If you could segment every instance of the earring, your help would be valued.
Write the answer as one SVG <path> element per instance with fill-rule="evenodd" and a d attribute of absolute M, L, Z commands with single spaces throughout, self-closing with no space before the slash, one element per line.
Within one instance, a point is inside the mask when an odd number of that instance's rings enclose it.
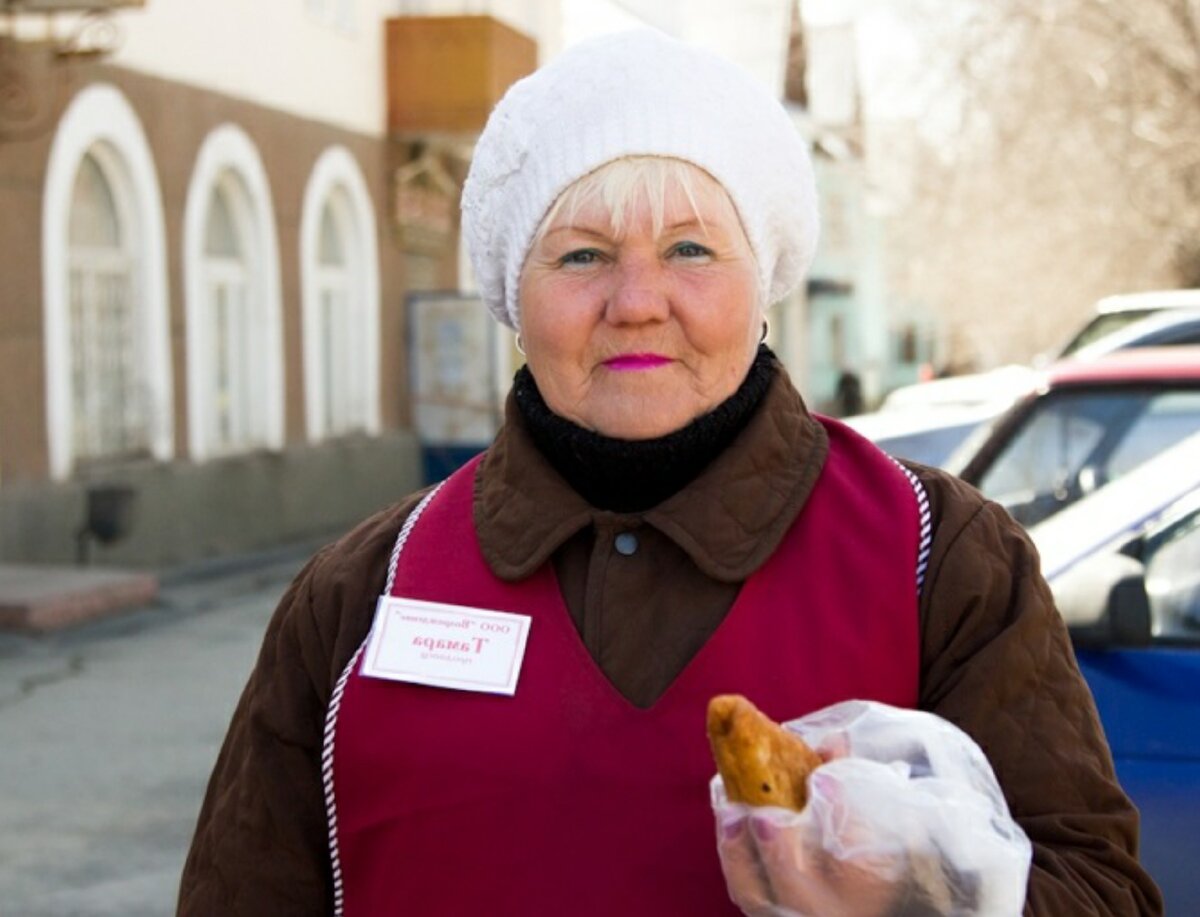
<path fill-rule="evenodd" d="M 759 343 L 762 344 L 766 342 L 770 331 L 769 320 L 764 318 L 762 329 L 762 332 Z"/>
<path fill-rule="evenodd" d="M 522 336 L 517 333 L 515 341 L 515 347 L 519 354 L 525 357 L 526 351 L 523 342 Z"/>

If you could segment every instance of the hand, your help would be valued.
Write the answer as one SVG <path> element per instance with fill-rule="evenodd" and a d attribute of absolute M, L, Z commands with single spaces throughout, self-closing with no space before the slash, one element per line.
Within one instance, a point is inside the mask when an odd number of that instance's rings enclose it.
<path fill-rule="evenodd" d="M 718 849 L 731 898 L 747 915 L 781 917 L 891 917 L 895 915 L 959 915 L 975 917 L 1017 917 L 1022 911 L 1031 859 L 1030 841 L 1012 818 L 989 763 L 975 742 L 958 728 L 932 714 L 863 701 L 847 701 L 784 725 L 800 734 L 825 761 L 809 778 L 809 802 L 802 813 L 773 808 L 756 808 L 728 802 L 719 776 L 712 782 L 712 802 L 717 821 Z"/>
<path fill-rule="evenodd" d="M 845 793 L 839 775 L 821 768 L 810 777 L 810 801 L 803 814 L 770 807 L 757 808 L 726 802 L 717 806 L 718 849 L 731 898 L 747 915 L 783 917 L 881 917 L 889 913 L 908 887 L 908 853 L 878 840 L 868 812 L 859 811 L 852 797 Z"/>

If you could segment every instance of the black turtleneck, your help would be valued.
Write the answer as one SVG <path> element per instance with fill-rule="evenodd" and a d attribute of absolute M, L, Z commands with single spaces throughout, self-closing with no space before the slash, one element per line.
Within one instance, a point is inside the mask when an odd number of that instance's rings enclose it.
<path fill-rule="evenodd" d="M 743 383 L 728 399 L 684 427 L 662 437 L 646 440 L 624 440 L 611 438 L 583 428 L 549 410 L 528 367 L 522 367 L 515 376 L 513 391 L 516 404 L 528 427 L 533 442 L 568 483 L 593 506 L 616 512 L 639 512 L 655 506 L 687 485 L 735 438 L 758 407 L 769 386 L 775 362 L 774 354 L 762 344 Z"/>

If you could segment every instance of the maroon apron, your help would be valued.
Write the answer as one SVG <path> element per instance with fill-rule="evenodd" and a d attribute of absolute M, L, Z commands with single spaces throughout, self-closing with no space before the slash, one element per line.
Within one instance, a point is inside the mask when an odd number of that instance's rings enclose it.
<path fill-rule="evenodd" d="M 851 697 L 914 707 L 918 688 L 918 568 L 928 547 L 928 515 L 918 483 L 878 450 L 839 424 L 826 421 L 831 451 L 810 499 L 772 557 L 746 581 L 726 618 L 656 703 L 644 710 L 631 704 L 610 684 L 583 644 L 566 609 L 550 562 L 526 579 L 512 584 L 493 577 L 481 553 L 471 517 L 477 460 L 450 477 L 403 534 L 393 558 L 393 595 L 532 616 L 525 656 L 515 696 L 470 693 L 364 677 L 356 654 L 334 692 L 327 725 L 326 781 L 337 912 L 352 915 L 711 915 L 739 913 L 727 895 L 717 855 L 707 786 L 715 770 L 705 734 L 706 703 L 715 693 L 742 692 L 776 720 L 788 720 Z"/>

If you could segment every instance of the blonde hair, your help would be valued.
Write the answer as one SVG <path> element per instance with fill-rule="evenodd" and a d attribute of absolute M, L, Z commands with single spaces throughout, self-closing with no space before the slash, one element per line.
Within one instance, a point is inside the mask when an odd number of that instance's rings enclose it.
<path fill-rule="evenodd" d="M 611 217 L 612 229 L 619 234 L 623 232 L 628 211 L 644 200 L 649 205 L 655 235 L 661 233 L 665 219 L 665 203 L 669 190 L 676 187 L 683 192 L 695 217 L 704 225 L 695 197 L 697 166 L 677 158 L 640 155 L 622 157 L 611 161 L 578 179 L 559 195 L 537 226 L 529 247 L 535 247 L 563 212 L 571 222 L 579 210 L 593 203 L 599 203 Z"/>

